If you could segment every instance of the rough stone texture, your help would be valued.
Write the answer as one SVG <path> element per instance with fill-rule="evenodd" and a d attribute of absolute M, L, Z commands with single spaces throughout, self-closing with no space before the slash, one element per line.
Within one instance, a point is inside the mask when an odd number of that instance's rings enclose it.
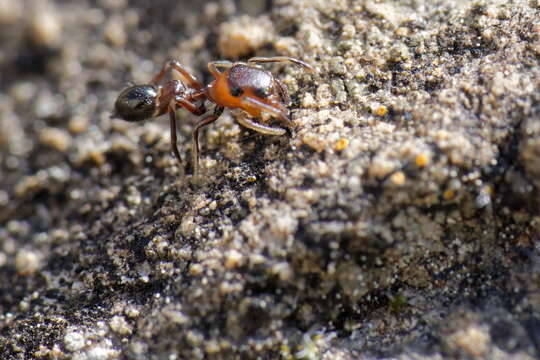
<path fill-rule="evenodd" d="M 1 0 L 0 7 L 0 352 L 2 359 L 279 359 L 464 359 L 532 359 L 540 357 L 540 4 L 538 0 L 432 1 L 295 0 L 255 1 L 135 1 Z M 271 66 L 288 87 L 293 100 L 291 115 L 298 127 L 293 136 L 267 137 L 240 128 L 228 112 L 202 135 L 204 179 L 200 185 L 192 181 L 192 165 L 178 166 L 170 154 L 167 119 L 132 124 L 108 118 L 116 96 L 127 82 L 146 83 L 168 58 L 177 58 L 204 81 L 211 80 L 204 64 L 223 57 L 285 55 L 298 57 L 314 65 L 320 73 L 314 77 L 293 66 Z M 180 150 L 188 160 L 193 117 L 179 110 L 182 123 L 179 136 Z"/>

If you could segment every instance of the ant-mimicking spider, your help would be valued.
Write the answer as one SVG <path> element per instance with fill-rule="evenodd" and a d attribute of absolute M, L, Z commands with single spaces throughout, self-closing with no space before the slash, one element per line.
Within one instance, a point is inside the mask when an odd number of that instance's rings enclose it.
<path fill-rule="evenodd" d="M 294 126 L 287 114 L 286 106 L 290 105 L 290 98 L 283 83 L 269 72 L 255 65 L 263 63 L 294 63 L 315 74 L 314 68 L 300 60 L 288 57 L 254 57 L 245 62 L 216 61 L 208 63 L 208 69 L 215 79 L 205 86 L 192 75 L 178 62 L 174 60 L 168 61 L 150 83 L 130 86 L 120 93 L 115 103 L 115 111 L 113 116 L 132 122 L 141 121 L 168 113 L 170 117 L 171 149 L 178 161 L 181 162 L 181 157 L 177 147 L 176 112 L 177 108 L 183 108 L 200 117 L 206 112 L 205 101 L 208 100 L 215 104 L 214 112 L 196 123 L 192 133 L 194 166 L 196 175 L 199 167 L 199 142 L 198 135 L 201 128 L 215 122 L 223 112 L 224 108 L 244 110 L 242 114 L 235 119 L 243 126 L 266 135 L 284 135 L 287 129 L 292 130 Z M 275 117 L 285 128 L 271 126 L 255 121 L 255 119 L 262 119 L 266 116 Z M 183 80 L 170 80 L 162 85 L 158 85 L 169 70 L 177 71 Z M 222 73 L 219 68 L 225 69 Z"/>

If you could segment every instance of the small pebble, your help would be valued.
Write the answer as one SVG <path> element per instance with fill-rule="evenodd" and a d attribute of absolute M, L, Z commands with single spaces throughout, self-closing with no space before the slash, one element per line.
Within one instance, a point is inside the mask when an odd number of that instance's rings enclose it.
<path fill-rule="evenodd" d="M 84 116 L 73 116 L 69 121 L 68 126 L 68 130 L 73 134 L 79 134 L 84 132 L 87 131 L 90 120 L 88 117 Z"/>
<path fill-rule="evenodd" d="M 109 321 L 109 325 L 111 329 L 112 330 L 119 335 L 124 336 L 130 335 L 132 331 L 131 327 L 129 325 L 123 316 L 115 316 Z"/>
<path fill-rule="evenodd" d="M 225 267 L 228 269 L 232 269 L 237 267 L 240 266 L 243 261 L 243 255 L 239 252 L 235 250 L 229 250 L 225 255 Z"/>
<path fill-rule="evenodd" d="M 125 27 L 122 18 L 118 17 L 112 17 L 105 26 L 104 33 L 106 40 L 111 44 L 116 47 L 120 47 L 124 46 L 127 40 L 127 35 L 125 31 Z"/>
<path fill-rule="evenodd" d="M 40 255 L 36 252 L 31 250 L 24 250 L 24 249 L 17 252 L 15 259 L 15 268 L 18 274 L 26 276 L 27 275 L 32 275 L 38 271 L 41 265 Z"/>
<path fill-rule="evenodd" d="M 392 185 L 397 186 L 401 186 L 405 183 L 406 179 L 406 178 L 405 174 L 401 171 L 398 171 L 396 172 L 390 176 L 390 181 Z"/>
<path fill-rule="evenodd" d="M 38 45 L 46 47 L 54 47 L 60 43 L 62 35 L 62 26 L 60 18 L 56 12 L 49 8 L 37 10 L 31 20 L 30 25 L 32 40 Z"/>
<path fill-rule="evenodd" d="M 40 134 L 39 139 L 42 144 L 50 147 L 61 152 L 65 152 L 71 144 L 71 136 L 64 130 L 56 128 L 45 128 Z"/>
<path fill-rule="evenodd" d="M 79 351 L 85 347 L 86 340 L 84 334 L 80 331 L 76 330 L 72 330 L 70 331 L 66 331 L 65 335 L 64 336 L 64 345 L 66 349 L 67 350 L 73 352 Z"/>
<path fill-rule="evenodd" d="M 218 42 L 218 47 L 219 51 L 224 57 L 235 59 L 253 52 L 261 47 L 270 40 L 273 31 L 271 23 L 267 21 L 263 21 L 247 17 L 242 17 L 234 21 L 224 23 L 220 26 Z"/>

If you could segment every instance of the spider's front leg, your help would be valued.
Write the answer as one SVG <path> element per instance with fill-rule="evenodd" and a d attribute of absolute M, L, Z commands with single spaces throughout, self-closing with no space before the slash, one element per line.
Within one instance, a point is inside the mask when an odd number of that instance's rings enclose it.
<path fill-rule="evenodd" d="M 286 127 L 292 131 L 294 128 L 294 124 L 287 115 L 286 110 L 282 106 L 278 107 L 276 106 L 270 105 L 256 98 L 247 96 L 242 99 L 242 103 L 249 106 L 249 107 L 253 107 L 261 111 L 269 114 L 275 117 Z"/>
<path fill-rule="evenodd" d="M 302 67 L 312 73 L 316 73 L 316 70 L 312 66 L 305 62 L 291 57 L 278 56 L 276 57 L 253 57 L 248 60 L 248 64 L 272 63 L 291 63 Z"/>
<path fill-rule="evenodd" d="M 273 127 L 262 124 L 255 121 L 243 112 L 236 117 L 236 121 L 245 127 L 255 131 L 262 134 L 267 135 L 281 136 L 285 134 L 286 130 L 282 128 L 277 127 Z"/>
<path fill-rule="evenodd" d="M 208 68 L 212 75 L 217 78 L 222 74 L 218 69 L 220 68 L 224 68 L 228 69 L 234 65 L 232 62 L 224 60 L 217 60 L 219 61 L 214 61 L 207 64 Z"/>
<path fill-rule="evenodd" d="M 197 91 L 203 91 L 204 85 L 195 78 L 192 74 L 188 72 L 186 68 L 177 61 L 175 60 L 168 60 L 163 66 L 160 72 L 152 79 L 151 84 L 155 85 L 161 81 L 165 75 L 169 70 L 174 70 L 178 72 L 182 77 L 184 81 L 189 87 L 194 89 Z"/>

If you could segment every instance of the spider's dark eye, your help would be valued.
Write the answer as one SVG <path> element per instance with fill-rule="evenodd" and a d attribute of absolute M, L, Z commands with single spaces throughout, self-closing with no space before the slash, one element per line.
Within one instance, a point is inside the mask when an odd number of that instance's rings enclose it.
<path fill-rule="evenodd" d="M 128 121 L 139 121 L 150 118 L 154 115 L 156 107 L 157 90 L 154 86 L 148 85 L 136 85 L 123 90 L 118 97 L 115 104 L 115 116 Z"/>
<path fill-rule="evenodd" d="M 260 87 L 254 89 L 254 93 L 257 97 L 262 98 L 266 98 L 270 96 L 271 94 L 270 89 L 267 87 Z"/>
<path fill-rule="evenodd" d="M 230 94 L 235 97 L 238 97 L 242 95 L 244 91 L 240 87 L 236 86 L 235 86 L 230 89 Z"/>

